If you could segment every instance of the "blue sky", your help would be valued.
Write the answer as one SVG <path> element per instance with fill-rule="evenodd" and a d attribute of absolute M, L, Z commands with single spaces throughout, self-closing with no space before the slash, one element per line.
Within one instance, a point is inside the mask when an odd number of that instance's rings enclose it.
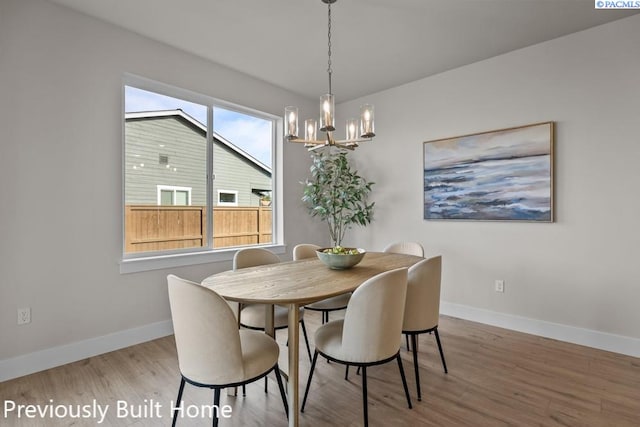
<path fill-rule="evenodd" d="M 266 165 L 271 167 L 271 153 L 272 125 L 271 121 L 217 107 L 214 107 L 214 131 L 235 145 L 239 147 Z M 204 124 L 206 123 L 206 106 L 167 96 L 157 94 L 129 86 L 125 86 L 125 112 L 130 112 L 181 109 L 188 114 Z"/>

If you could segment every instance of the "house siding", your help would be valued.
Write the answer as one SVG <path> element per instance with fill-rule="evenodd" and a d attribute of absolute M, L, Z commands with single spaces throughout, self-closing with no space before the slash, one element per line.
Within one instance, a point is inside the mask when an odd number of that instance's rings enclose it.
<path fill-rule="evenodd" d="M 215 177 L 213 183 L 214 205 L 217 205 L 217 200 L 218 190 L 227 190 L 238 191 L 238 206 L 257 206 L 259 203 L 259 196 L 252 192 L 255 190 L 271 190 L 271 177 L 255 164 L 243 160 L 240 154 L 217 142 L 214 146 L 214 155 L 213 166 Z"/>
<path fill-rule="evenodd" d="M 191 205 L 206 205 L 206 139 L 204 131 L 179 115 L 127 119 L 125 129 L 125 205 L 144 204 L 157 205 L 157 185 L 191 188 Z M 218 190 L 238 191 L 238 206 L 258 206 L 259 198 L 252 190 L 271 190 L 271 177 L 270 173 L 214 138 L 213 154 L 214 158 L 213 165 L 215 178 L 213 182 L 214 207 L 217 203 Z M 169 167 L 160 163 L 160 155 L 167 155 Z"/>
<path fill-rule="evenodd" d="M 206 140 L 204 134 L 178 116 L 126 120 L 125 131 L 125 204 L 157 204 L 157 185 L 191 187 L 191 205 L 206 205 Z M 169 168 L 159 162 L 159 155 L 167 155 Z"/>

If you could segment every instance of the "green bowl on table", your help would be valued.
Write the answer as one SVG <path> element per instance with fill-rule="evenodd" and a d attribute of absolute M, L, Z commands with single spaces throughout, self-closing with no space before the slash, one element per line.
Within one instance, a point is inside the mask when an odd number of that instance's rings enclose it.
<path fill-rule="evenodd" d="M 331 269 L 341 270 L 350 268 L 356 265 L 364 258 L 366 251 L 360 248 L 350 248 L 337 247 L 333 248 L 321 248 L 316 251 L 318 258 Z"/>

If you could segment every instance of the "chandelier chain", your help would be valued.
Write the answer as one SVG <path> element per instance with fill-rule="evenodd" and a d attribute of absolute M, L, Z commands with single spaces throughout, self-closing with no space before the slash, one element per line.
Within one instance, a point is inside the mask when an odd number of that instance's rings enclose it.
<path fill-rule="evenodd" d="M 331 46 L 332 48 L 331 39 L 331 5 L 329 2 L 328 7 L 328 68 L 327 68 L 329 84 L 329 94 L 332 94 L 331 80 L 332 74 L 332 70 L 331 53 L 332 55 Z"/>

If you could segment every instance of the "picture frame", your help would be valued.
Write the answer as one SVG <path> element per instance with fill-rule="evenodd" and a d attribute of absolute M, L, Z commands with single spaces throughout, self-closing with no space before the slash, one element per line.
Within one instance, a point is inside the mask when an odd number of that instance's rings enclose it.
<path fill-rule="evenodd" d="M 554 133 L 555 123 L 550 121 L 423 142 L 423 170 L 424 220 L 465 220 L 554 222 Z"/>

